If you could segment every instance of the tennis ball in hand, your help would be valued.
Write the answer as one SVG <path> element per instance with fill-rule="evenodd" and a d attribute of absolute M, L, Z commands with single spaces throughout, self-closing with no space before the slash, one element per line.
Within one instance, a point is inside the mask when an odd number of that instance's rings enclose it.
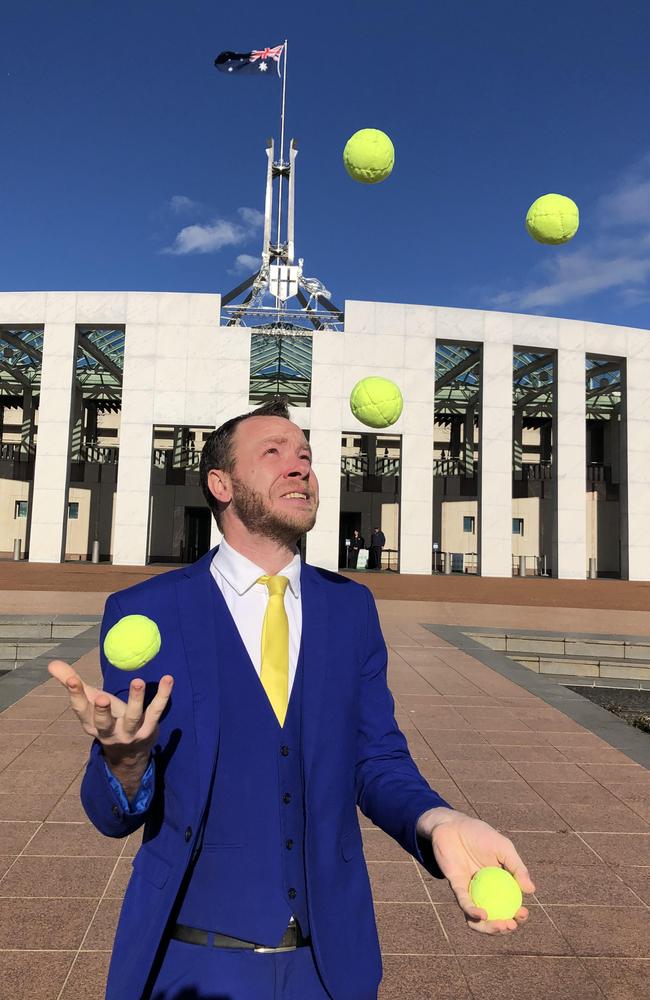
<path fill-rule="evenodd" d="M 393 381 L 380 377 L 372 376 L 361 380 L 354 387 L 350 396 L 350 405 L 353 415 L 365 425 L 375 428 L 384 428 L 394 423 L 399 417 L 403 408 L 403 399 L 399 388 Z"/>
<path fill-rule="evenodd" d="M 576 203 L 566 196 L 552 193 L 540 197 L 530 206 L 526 218 L 526 228 L 530 236 L 541 244 L 562 244 L 567 242 L 575 236 L 579 225 L 579 211 Z"/>
<path fill-rule="evenodd" d="M 485 867 L 476 872 L 470 883 L 469 890 L 472 899 L 476 906 L 487 911 L 488 920 L 503 920 L 512 918 L 522 905 L 522 892 L 515 878 L 505 869 L 498 867 Z"/>
<path fill-rule="evenodd" d="M 108 660 L 118 669 L 132 671 L 139 669 L 152 659 L 159 652 L 161 645 L 161 637 L 157 624 L 146 616 L 134 614 L 121 618 L 107 633 L 104 642 L 104 652 Z"/>
<path fill-rule="evenodd" d="M 391 173 L 394 165 L 395 155 L 393 144 L 388 136 L 382 131 L 370 128 L 360 130 L 353 134 L 346 144 L 343 153 L 343 161 L 348 174 L 356 181 L 367 184 L 373 184 L 385 180 Z"/>

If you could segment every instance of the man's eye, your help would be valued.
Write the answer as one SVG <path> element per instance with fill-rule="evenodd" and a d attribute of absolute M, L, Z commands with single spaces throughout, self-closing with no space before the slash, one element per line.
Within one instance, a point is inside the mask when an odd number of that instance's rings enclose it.
<path fill-rule="evenodd" d="M 277 454 L 278 449 L 274 447 L 269 447 L 265 452 L 265 454 L 271 453 L 272 452 L 276 452 Z"/>

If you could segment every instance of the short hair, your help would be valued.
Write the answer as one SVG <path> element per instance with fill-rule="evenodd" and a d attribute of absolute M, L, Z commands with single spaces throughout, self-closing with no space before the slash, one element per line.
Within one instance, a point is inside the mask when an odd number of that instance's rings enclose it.
<path fill-rule="evenodd" d="M 268 399 L 253 411 L 232 418 L 210 433 L 203 446 L 199 467 L 201 488 L 209 508 L 216 520 L 219 530 L 222 530 L 222 513 L 219 503 L 208 487 L 208 475 L 211 470 L 218 469 L 232 474 L 235 466 L 235 458 L 233 438 L 236 427 L 243 421 L 254 416 L 277 416 L 290 420 L 289 401 L 287 395 L 277 394 Z"/>

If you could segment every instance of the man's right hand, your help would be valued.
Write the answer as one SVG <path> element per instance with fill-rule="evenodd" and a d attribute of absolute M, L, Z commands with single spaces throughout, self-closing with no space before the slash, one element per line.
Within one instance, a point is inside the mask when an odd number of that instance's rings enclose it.
<path fill-rule="evenodd" d="M 136 790 L 148 763 L 150 751 L 157 738 L 160 718 L 166 707 L 173 687 L 173 678 L 167 674 L 160 679 L 157 693 L 144 710 L 145 682 L 140 678 L 134 678 L 130 683 L 128 701 L 124 701 L 104 691 L 85 684 L 71 666 L 63 661 L 55 660 L 48 665 L 48 672 L 67 689 L 72 707 L 86 733 L 100 742 L 107 761 L 114 774 L 121 781 L 128 796 L 133 785 Z"/>

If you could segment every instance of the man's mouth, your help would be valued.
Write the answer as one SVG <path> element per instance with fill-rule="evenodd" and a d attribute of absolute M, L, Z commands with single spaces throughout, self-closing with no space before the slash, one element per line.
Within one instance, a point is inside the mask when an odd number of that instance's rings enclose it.
<path fill-rule="evenodd" d="M 290 502 L 300 504 L 300 503 L 307 504 L 310 498 L 308 494 L 302 491 L 294 491 L 287 494 L 283 495 L 282 499 L 290 500 Z"/>

